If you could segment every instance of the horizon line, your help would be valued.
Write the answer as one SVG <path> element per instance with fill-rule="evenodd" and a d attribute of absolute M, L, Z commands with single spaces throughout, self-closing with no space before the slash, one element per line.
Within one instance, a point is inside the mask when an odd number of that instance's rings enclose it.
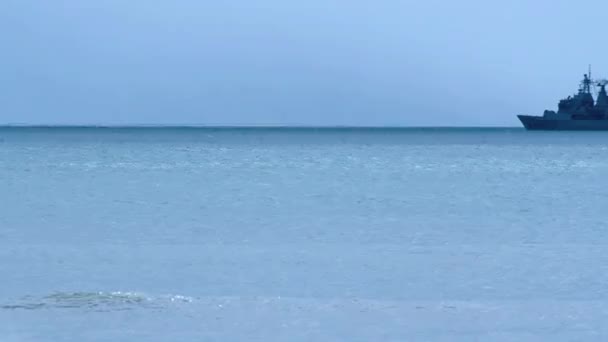
<path fill-rule="evenodd" d="M 501 129 L 524 128 L 520 126 L 443 126 L 421 125 L 209 125 L 187 124 L 0 124 L 0 128 L 101 128 L 113 129 L 146 128 L 188 128 L 199 129 L 203 128 L 214 129 Z"/>

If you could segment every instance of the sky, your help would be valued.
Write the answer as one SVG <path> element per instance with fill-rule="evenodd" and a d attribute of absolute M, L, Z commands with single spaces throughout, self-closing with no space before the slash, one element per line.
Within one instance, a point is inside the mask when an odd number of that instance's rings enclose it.
<path fill-rule="evenodd" d="M 315 0 L 299 1 L 277 0 L 86 0 L 1 0 L 0 9 L 0 124 L 220 125 L 469 126 L 519 126 L 515 114 L 542 114 L 543 109 L 556 109 L 558 99 L 573 94 L 590 63 L 595 77 L 608 77 L 608 44 L 604 41 L 608 1 L 517 0 L 503 1 L 483 0 L 411 0 L 399 1 Z"/>

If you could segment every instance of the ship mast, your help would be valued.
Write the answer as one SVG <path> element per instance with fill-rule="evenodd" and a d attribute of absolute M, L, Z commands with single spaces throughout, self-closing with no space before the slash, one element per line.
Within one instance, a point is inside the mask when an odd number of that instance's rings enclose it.
<path fill-rule="evenodd" d="M 591 92 L 592 79 L 591 78 L 591 65 L 589 65 L 589 69 L 588 74 L 586 74 L 584 75 L 584 79 L 582 82 L 580 91 L 581 93 L 590 94 Z"/>

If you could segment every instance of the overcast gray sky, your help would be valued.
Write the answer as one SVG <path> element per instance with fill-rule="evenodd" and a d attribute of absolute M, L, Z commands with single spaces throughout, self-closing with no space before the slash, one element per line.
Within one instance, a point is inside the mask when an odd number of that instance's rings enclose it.
<path fill-rule="evenodd" d="M 589 63 L 593 65 L 595 75 L 608 77 L 608 45 L 605 41 L 607 1 L 513 0 L 506 1 L 478 0 L 357 1 L 353 0 L 236 0 L 232 1 L 182 0 L 2 0 L 0 6 L 0 123 L 53 124 L 241 124 L 474 126 L 517 125 L 515 113 L 539 114 L 546 108 L 555 108 L 558 100 L 574 92 Z"/>

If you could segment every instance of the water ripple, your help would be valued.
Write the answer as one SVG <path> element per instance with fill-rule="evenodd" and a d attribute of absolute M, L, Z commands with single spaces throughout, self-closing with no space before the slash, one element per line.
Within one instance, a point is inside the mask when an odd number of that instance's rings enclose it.
<path fill-rule="evenodd" d="M 190 297 L 178 295 L 169 295 L 153 297 L 134 292 L 123 292 L 117 291 L 115 292 L 58 292 L 45 296 L 40 297 L 30 296 L 25 296 L 14 302 L 0 305 L 0 310 L 28 310 L 51 309 L 86 309 L 96 311 L 121 311 L 139 309 L 162 309 L 173 303 L 188 303 L 192 301 Z"/>

